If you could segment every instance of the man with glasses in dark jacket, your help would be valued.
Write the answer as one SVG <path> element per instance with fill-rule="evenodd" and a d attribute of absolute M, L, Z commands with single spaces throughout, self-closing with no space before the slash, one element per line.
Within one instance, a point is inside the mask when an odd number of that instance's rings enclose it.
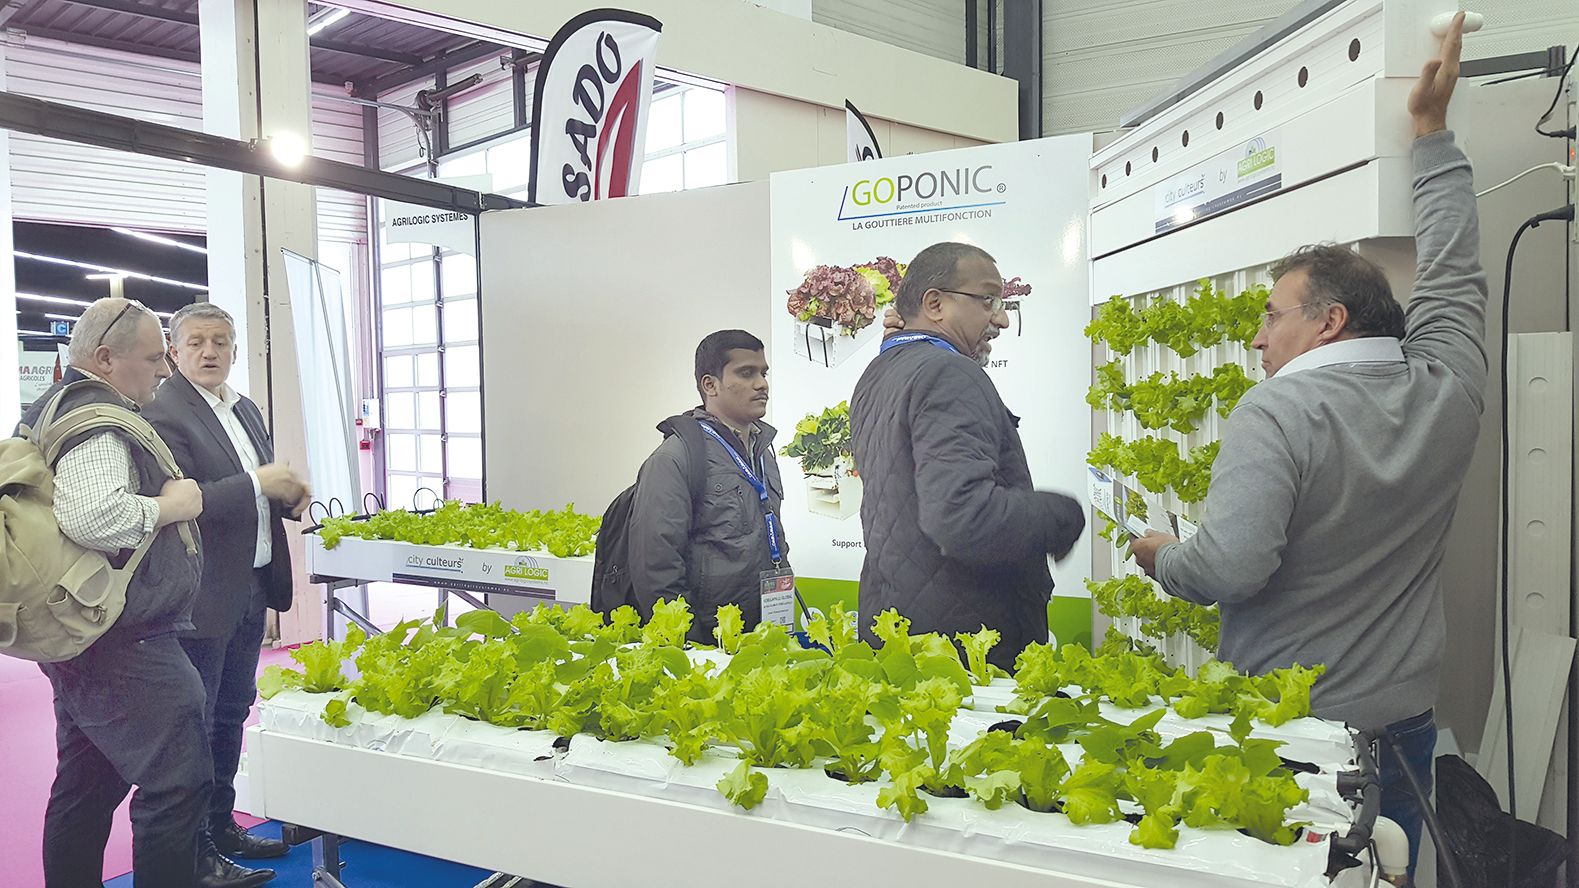
<path fill-rule="evenodd" d="M 866 548 L 859 595 L 861 631 L 869 642 L 874 615 L 893 607 L 910 619 L 913 632 L 969 633 L 985 626 L 1003 635 L 988 659 L 1007 670 L 1027 644 L 1048 639 L 1047 607 L 1053 585 L 1047 558 L 1065 558 L 1085 526 L 1084 508 L 1069 496 L 1034 490 L 1016 418 L 1007 410 L 985 369 L 993 338 L 1010 324 L 1002 304 L 1003 281 L 991 256 L 976 246 L 943 242 L 924 249 L 909 266 L 895 303 L 904 329 L 887 333 L 879 354 L 857 383 L 851 405 L 854 456 L 865 483 L 861 514 Z"/>

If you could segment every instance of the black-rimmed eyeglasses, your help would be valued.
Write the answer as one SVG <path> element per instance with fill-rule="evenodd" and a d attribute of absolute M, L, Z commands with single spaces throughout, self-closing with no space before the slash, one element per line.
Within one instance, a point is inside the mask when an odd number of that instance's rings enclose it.
<path fill-rule="evenodd" d="M 974 293 L 943 288 L 936 288 L 941 292 L 970 297 L 986 304 L 990 312 L 996 314 L 1004 309 L 1005 301 L 1001 295 L 995 296 L 988 296 Z"/>

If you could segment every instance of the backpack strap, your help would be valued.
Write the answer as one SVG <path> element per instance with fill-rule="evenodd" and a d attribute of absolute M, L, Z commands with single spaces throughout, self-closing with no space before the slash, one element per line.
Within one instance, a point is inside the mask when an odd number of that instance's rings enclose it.
<path fill-rule="evenodd" d="M 125 399 L 120 393 L 107 383 L 94 378 L 85 378 L 62 386 L 48 401 L 35 424 L 31 426 L 25 424 L 21 425 L 21 436 L 43 449 L 39 433 L 53 423 L 59 410 L 67 395 L 81 388 L 101 388 L 119 398 Z"/>
<path fill-rule="evenodd" d="M 94 403 L 75 408 L 56 418 L 60 398 L 59 394 L 48 406 L 31 438 L 40 447 L 47 465 L 53 468 L 67 442 L 82 435 L 97 431 L 119 431 L 155 458 L 161 470 L 172 479 L 182 479 L 184 475 L 168 447 L 145 419 L 127 408 L 112 404 Z M 196 554 L 198 546 L 189 521 L 177 522 L 177 530 L 190 556 Z M 147 536 L 124 569 L 135 569 L 157 534 Z"/>
<path fill-rule="evenodd" d="M 684 444 L 688 455 L 687 476 L 694 510 L 701 502 L 705 493 L 707 470 L 706 439 L 698 421 L 691 417 L 682 415 L 671 418 L 671 426 Z"/>

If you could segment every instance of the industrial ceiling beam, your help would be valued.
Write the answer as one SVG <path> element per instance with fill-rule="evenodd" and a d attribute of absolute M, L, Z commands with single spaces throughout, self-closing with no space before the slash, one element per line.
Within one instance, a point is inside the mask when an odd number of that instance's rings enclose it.
<path fill-rule="evenodd" d="M 140 4 L 131 0 L 65 0 L 73 4 L 102 10 L 118 12 L 163 21 L 197 26 L 199 20 L 197 14 Z"/>
<path fill-rule="evenodd" d="M 118 39 L 79 34 L 61 29 L 14 23 L 10 26 L 28 36 L 78 44 L 84 46 L 114 50 L 171 60 L 199 64 L 200 58 L 198 52 L 161 47 L 148 46 Z"/>
<path fill-rule="evenodd" d="M 58 29 L 28 25 L 19 27 L 14 24 L 10 26 L 24 35 L 97 48 L 116 50 L 136 55 L 141 55 L 193 64 L 201 64 L 200 54 L 192 51 L 153 46 L 115 39 L 85 35 Z M 345 80 L 314 71 L 312 78 L 314 82 L 335 87 L 342 87 Z"/>
<path fill-rule="evenodd" d="M 474 42 L 440 54 L 407 69 L 380 76 L 364 84 L 360 84 L 362 94 L 370 96 L 413 81 L 434 76 L 437 72 L 473 62 L 491 55 L 503 55 L 509 49 L 495 44 L 480 42 Z"/>
<path fill-rule="evenodd" d="M 200 20 L 196 14 L 146 5 L 129 0 L 65 0 L 71 4 L 197 27 Z M 425 59 L 414 54 L 363 46 L 349 42 L 316 36 L 311 36 L 308 41 L 313 48 L 412 66 L 421 65 Z"/>
<path fill-rule="evenodd" d="M 0 128 L 69 141 L 345 191 L 471 215 L 487 210 L 523 207 L 529 204 L 503 196 L 472 191 L 446 184 L 367 169 L 361 166 L 309 156 L 297 166 L 287 166 L 272 158 L 265 146 L 0 91 Z"/>

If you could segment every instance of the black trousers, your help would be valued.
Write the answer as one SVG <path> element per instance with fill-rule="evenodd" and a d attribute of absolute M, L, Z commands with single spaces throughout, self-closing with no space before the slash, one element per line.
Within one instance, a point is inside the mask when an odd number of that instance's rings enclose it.
<path fill-rule="evenodd" d="M 221 830 L 230 823 L 236 798 L 234 779 L 238 769 L 245 724 L 257 695 L 256 674 L 265 627 L 265 593 L 263 583 L 263 570 L 254 570 L 251 606 L 236 626 L 214 637 L 181 637 L 180 644 L 201 678 L 207 700 L 204 715 L 213 766 L 214 780 L 203 828 Z"/>
<path fill-rule="evenodd" d="M 200 678 L 173 635 L 138 642 L 116 639 L 111 634 L 71 661 L 40 665 L 54 689 L 58 765 L 45 816 L 43 847 L 46 888 L 101 888 L 104 853 L 116 808 L 134 785 L 131 807 L 134 882 L 140 888 L 185 888 L 193 883 L 198 827 L 206 810 L 212 770 L 203 719 L 204 693 Z"/>

